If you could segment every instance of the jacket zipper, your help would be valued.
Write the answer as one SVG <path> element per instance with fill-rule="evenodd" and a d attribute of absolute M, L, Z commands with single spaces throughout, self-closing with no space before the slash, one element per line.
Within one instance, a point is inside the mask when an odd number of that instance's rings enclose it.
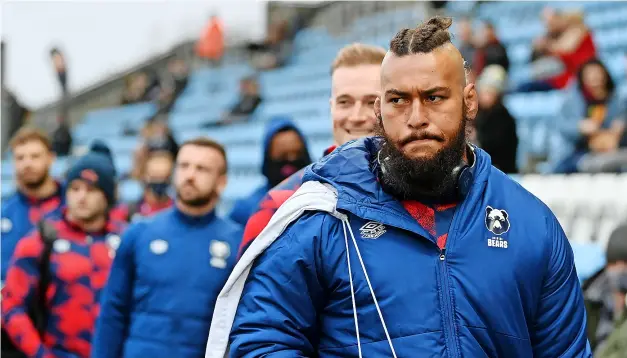
<path fill-rule="evenodd" d="M 440 270 L 440 286 L 442 290 L 444 322 L 445 322 L 445 341 L 449 353 L 448 357 L 459 357 L 461 356 L 458 350 L 457 341 L 455 334 L 455 325 L 454 310 L 452 300 L 452 294 L 450 290 L 450 286 L 447 265 L 447 255 L 446 257 L 447 248 L 452 240 L 453 236 L 452 234 L 456 232 L 456 227 L 458 224 L 459 219 L 458 217 L 463 210 L 467 203 L 463 201 L 458 206 L 453 216 L 444 248 L 440 250 L 439 262 Z"/>
<path fill-rule="evenodd" d="M 439 261 L 440 265 L 440 284 L 442 292 L 443 304 L 444 305 L 443 309 L 445 325 L 445 340 L 449 353 L 448 357 L 458 357 L 457 347 L 455 339 L 455 330 L 454 311 L 452 306 L 450 288 L 449 286 L 446 259 L 446 245 L 448 244 L 448 240 L 445 246 L 440 252 Z"/>
<path fill-rule="evenodd" d="M 86 241 L 88 252 L 88 256 L 92 264 L 91 269 L 91 271 L 89 275 L 90 288 L 93 292 L 93 288 L 92 277 L 94 272 L 96 268 L 96 266 L 91 257 L 91 248 L 94 241 L 93 237 L 91 235 L 87 235 L 86 237 Z M 93 309 L 90 309 L 90 314 L 93 315 L 94 311 Z M 97 318 L 97 316 L 93 317 L 94 321 L 94 323 Z M 93 306 L 96 301 L 92 302 L 92 308 L 94 307 Z"/>

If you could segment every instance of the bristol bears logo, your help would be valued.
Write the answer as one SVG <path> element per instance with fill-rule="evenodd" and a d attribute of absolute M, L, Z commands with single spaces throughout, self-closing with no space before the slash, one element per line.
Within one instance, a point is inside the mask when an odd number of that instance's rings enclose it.
<path fill-rule="evenodd" d="M 499 209 L 495 209 L 487 205 L 486 210 L 485 225 L 489 231 L 496 235 L 501 235 L 507 232 L 510 227 L 510 223 L 508 219 L 508 214 L 505 210 Z"/>
<path fill-rule="evenodd" d="M 371 221 L 363 225 L 360 229 L 361 237 L 368 239 L 377 239 L 386 232 L 385 226 L 377 222 Z"/>

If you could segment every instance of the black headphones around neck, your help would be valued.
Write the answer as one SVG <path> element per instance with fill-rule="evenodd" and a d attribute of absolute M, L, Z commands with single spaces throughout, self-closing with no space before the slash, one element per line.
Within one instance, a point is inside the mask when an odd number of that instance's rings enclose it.
<path fill-rule="evenodd" d="M 469 193 L 474 181 L 474 173 L 476 158 L 475 147 L 467 142 L 466 147 L 468 158 L 472 163 L 468 164 L 462 160 L 460 164 L 451 171 L 451 175 L 455 178 L 456 188 L 455 186 L 456 195 L 459 200 L 463 200 Z M 377 161 L 383 175 L 387 173 L 385 166 L 386 157 L 383 161 L 380 160 L 381 148 L 377 154 Z"/>

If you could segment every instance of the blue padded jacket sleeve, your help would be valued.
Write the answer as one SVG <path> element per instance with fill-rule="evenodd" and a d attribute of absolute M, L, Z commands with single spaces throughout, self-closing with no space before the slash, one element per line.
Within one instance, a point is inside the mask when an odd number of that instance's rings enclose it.
<path fill-rule="evenodd" d="M 122 356 L 122 349 L 128 332 L 132 302 L 133 283 L 135 275 L 134 251 L 135 241 L 142 231 L 143 223 L 139 222 L 130 226 L 124 234 L 115 255 L 107 283 L 102 293 L 100 313 L 92 343 L 92 358 L 116 358 Z"/>
<path fill-rule="evenodd" d="M 565 234 L 556 218 L 551 213 L 547 220 L 547 233 L 551 242 L 551 250 L 546 273 L 544 279 L 542 296 L 538 306 L 533 329 L 530 330 L 533 347 L 534 357 L 578 357 L 592 357 L 586 334 L 586 315 L 583 296 L 574 264 L 574 257 L 572 249 Z"/>
<path fill-rule="evenodd" d="M 323 287 L 319 278 L 320 268 L 318 252 L 326 214 L 318 213 L 302 217 L 284 232 L 257 260 L 246 283 L 231 333 L 230 358 L 274 357 L 311 357 L 316 355 L 316 345 L 318 328 L 317 324 L 318 312 L 323 302 Z"/>

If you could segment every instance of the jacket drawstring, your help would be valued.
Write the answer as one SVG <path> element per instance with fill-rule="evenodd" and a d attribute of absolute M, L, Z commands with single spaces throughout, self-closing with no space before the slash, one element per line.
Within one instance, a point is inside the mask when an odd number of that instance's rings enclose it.
<path fill-rule="evenodd" d="M 346 255 L 349 274 L 349 280 L 351 291 L 351 295 L 354 317 L 356 332 L 359 355 L 360 358 L 362 357 L 360 338 L 354 287 L 352 277 L 352 271 L 349 251 L 349 242 L 346 230 L 348 228 L 352 241 L 354 247 L 361 266 L 378 314 L 391 350 L 393 357 L 397 358 L 388 330 L 375 294 L 365 267 L 365 265 L 348 219 L 346 215 L 341 215 L 340 219 L 342 221 L 345 239 L 346 249 Z"/>

